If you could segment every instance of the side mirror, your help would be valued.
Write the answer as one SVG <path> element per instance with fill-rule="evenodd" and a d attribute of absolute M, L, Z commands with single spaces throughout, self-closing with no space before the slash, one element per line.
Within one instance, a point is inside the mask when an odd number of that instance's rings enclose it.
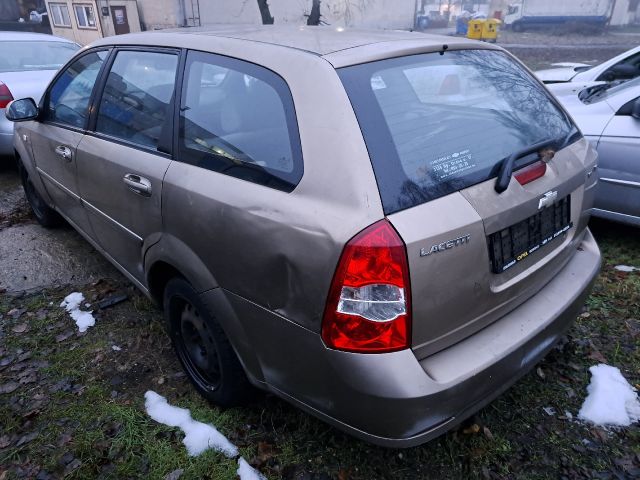
<path fill-rule="evenodd" d="M 636 119 L 640 120 L 640 98 L 637 98 L 633 104 L 631 112 L 631 116 Z"/>
<path fill-rule="evenodd" d="M 6 109 L 5 114 L 7 119 L 13 122 L 21 122 L 35 119 L 38 117 L 39 111 L 35 101 L 31 98 L 26 98 L 12 101 Z"/>

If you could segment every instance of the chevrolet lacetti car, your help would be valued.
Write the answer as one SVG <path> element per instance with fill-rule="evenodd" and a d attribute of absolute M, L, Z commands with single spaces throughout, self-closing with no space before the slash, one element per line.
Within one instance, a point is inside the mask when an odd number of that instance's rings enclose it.
<path fill-rule="evenodd" d="M 50 35 L 35 33 L 2 31 L 0 35 L 0 156 L 13 155 L 13 124 L 5 118 L 5 108 L 14 98 L 33 97 L 37 102 L 58 69 L 67 62 L 80 47 L 75 43 L 66 39 Z"/>
<path fill-rule="evenodd" d="M 51 227 L 63 217 L 143 291 L 162 306 L 177 355 L 198 392 L 222 407 L 245 400 L 254 386 L 268 390 L 357 437 L 385 446 L 415 446 L 444 432 L 492 400 L 543 357 L 579 312 L 599 269 L 601 254 L 587 226 L 596 180 L 596 154 L 562 108 L 526 68 L 499 47 L 471 41 L 406 32 L 354 31 L 317 27 L 235 27 L 230 29 L 132 34 L 100 40 L 83 49 L 56 75 L 39 105 L 28 99 L 13 102 L 7 113 L 16 123 L 15 144 L 28 200 L 41 223 Z"/>

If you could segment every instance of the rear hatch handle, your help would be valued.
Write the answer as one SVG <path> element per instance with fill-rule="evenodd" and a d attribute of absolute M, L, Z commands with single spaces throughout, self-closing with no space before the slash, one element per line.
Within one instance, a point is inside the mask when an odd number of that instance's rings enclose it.
<path fill-rule="evenodd" d="M 522 157 L 538 152 L 540 157 L 543 157 L 542 152 L 545 148 L 549 148 L 557 143 L 558 139 L 549 139 L 516 151 L 502 162 L 498 174 L 495 186 L 495 191 L 500 194 L 508 188 L 512 175 L 515 162 Z"/>

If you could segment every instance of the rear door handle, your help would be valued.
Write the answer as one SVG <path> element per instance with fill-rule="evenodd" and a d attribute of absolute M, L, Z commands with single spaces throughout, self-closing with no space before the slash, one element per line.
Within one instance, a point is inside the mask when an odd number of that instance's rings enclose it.
<path fill-rule="evenodd" d="M 138 175 L 129 173 L 123 176 L 123 181 L 127 186 L 131 190 L 140 195 L 145 196 L 151 196 L 152 190 L 151 182 L 147 179 Z"/>
<path fill-rule="evenodd" d="M 60 146 L 55 147 L 55 152 L 56 154 L 64 159 L 69 163 L 72 159 L 72 152 L 70 148 L 66 146 L 62 145 L 58 145 Z"/>

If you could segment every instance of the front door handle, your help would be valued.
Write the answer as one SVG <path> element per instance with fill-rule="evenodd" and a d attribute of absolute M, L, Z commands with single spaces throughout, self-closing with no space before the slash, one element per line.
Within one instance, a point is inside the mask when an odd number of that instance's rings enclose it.
<path fill-rule="evenodd" d="M 62 145 L 58 145 L 60 146 L 55 147 L 55 152 L 56 154 L 64 159 L 69 163 L 72 159 L 72 152 L 70 148 L 66 146 Z"/>
<path fill-rule="evenodd" d="M 123 176 L 123 181 L 127 186 L 131 190 L 140 195 L 145 196 L 151 196 L 152 190 L 151 182 L 147 179 L 138 175 L 129 173 Z"/>

